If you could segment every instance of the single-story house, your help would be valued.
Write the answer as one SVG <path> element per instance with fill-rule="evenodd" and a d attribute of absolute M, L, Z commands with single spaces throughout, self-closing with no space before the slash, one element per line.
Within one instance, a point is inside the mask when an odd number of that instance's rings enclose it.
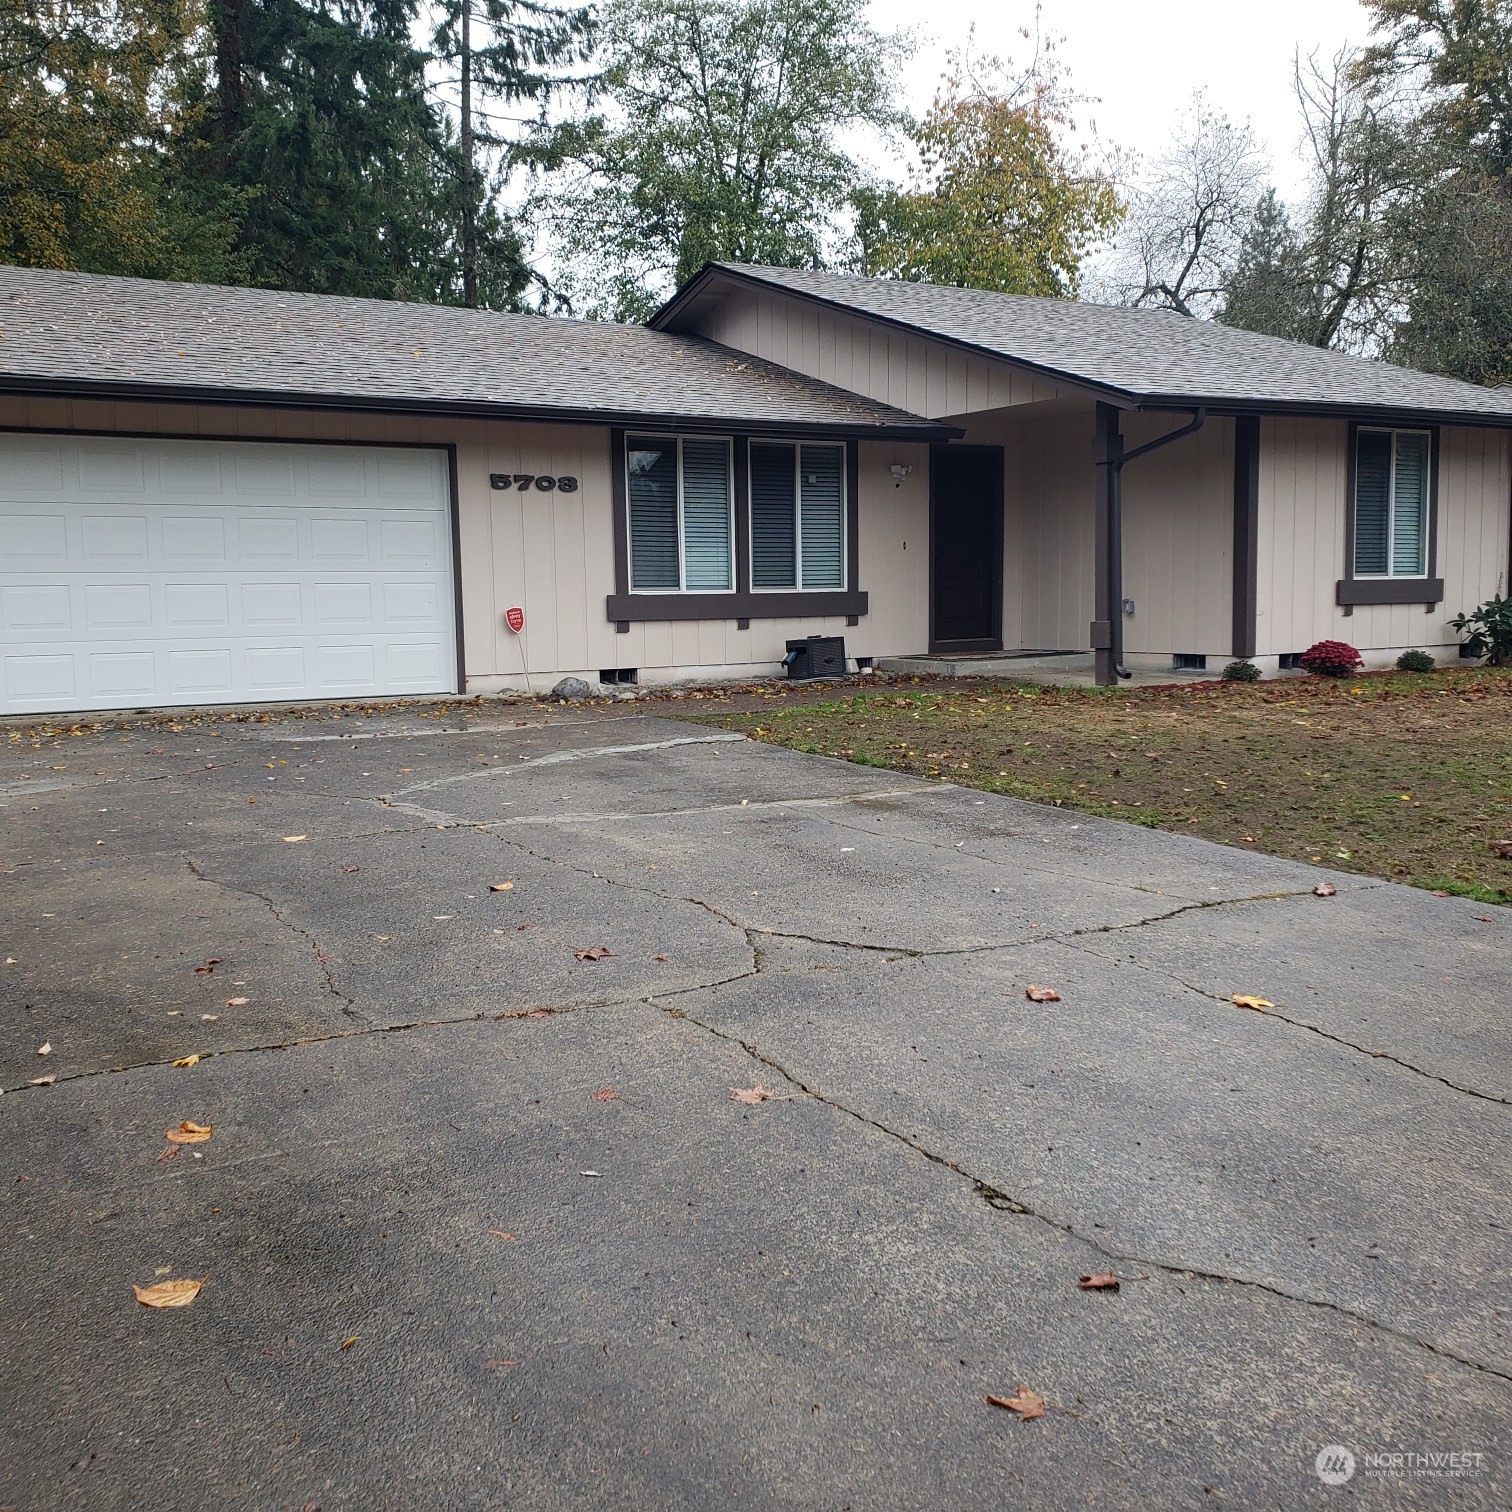
<path fill-rule="evenodd" d="M 548 688 L 561 676 L 648 683 L 775 672 L 791 638 L 843 634 L 852 658 L 1024 650 L 1095 651 L 1101 682 L 1130 667 L 1212 666 L 1242 655 L 1273 671 L 1320 638 L 1348 639 L 1376 666 L 1413 647 L 1458 656 L 1449 618 L 1506 589 L 1512 552 L 1512 394 L 1160 313 L 806 271 L 711 264 L 644 327 L 0 267 L 0 713 Z"/>

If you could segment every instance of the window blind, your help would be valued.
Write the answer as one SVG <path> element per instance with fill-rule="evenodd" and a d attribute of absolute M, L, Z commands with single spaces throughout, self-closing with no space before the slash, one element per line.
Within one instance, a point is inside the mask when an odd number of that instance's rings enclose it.
<path fill-rule="evenodd" d="M 1429 436 L 1419 433 L 1397 433 L 1392 509 L 1391 573 L 1395 576 L 1423 576 L 1426 571 L 1426 534 L 1428 506 Z"/>
<path fill-rule="evenodd" d="M 750 518 L 752 587 L 761 588 L 795 588 L 797 584 L 795 488 L 795 448 L 791 445 L 753 442 L 750 447 Z"/>
<path fill-rule="evenodd" d="M 683 540 L 686 587 L 690 590 L 729 590 L 732 586 L 729 447 L 725 441 L 685 440 L 682 447 Z"/>
<path fill-rule="evenodd" d="M 842 448 L 831 446 L 802 446 L 800 457 L 800 503 L 802 562 L 802 584 L 804 588 L 839 588 L 844 586 L 844 453 Z"/>
<path fill-rule="evenodd" d="M 1357 435 L 1354 555 L 1354 573 L 1358 576 L 1378 576 L 1387 574 L 1390 531 L 1390 499 L 1392 434 L 1361 430 Z"/>
<path fill-rule="evenodd" d="M 627 439 L 628 500 L 631 590 L 680 589 L 677 481 L 678 468 L 676 439 L 668 437 L 631 437 Z"/>

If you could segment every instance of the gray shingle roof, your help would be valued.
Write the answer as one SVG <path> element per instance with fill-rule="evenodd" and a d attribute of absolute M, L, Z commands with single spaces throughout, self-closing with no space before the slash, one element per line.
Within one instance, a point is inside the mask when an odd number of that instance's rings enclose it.
<path fill-rule="evenodd" d="M 1370 413 L 1421 413 L 1512 424 L 1512 388 L 1494 389 L 1154 310 L 1134 309 L 822 272 L 715 263 L 706 276 L 732 275 L 937 336 L 1142 403 L 1207 403 L 1214 407 Z M 676 329 L 683 300 L 699 292 L 697 281 L 656 316 L 653 324 Z"/>
<path fill-rule="evenodd" d="M 772 431 L 821 428 L 832 433 L 927 436 L 942 431 L 939 425 L 701 339 L 629 326 L 383 301 L 152 281 L 0 266 L 0 390 L 168 397 L 289 401 L 348 408 L 716 426 Z"/>

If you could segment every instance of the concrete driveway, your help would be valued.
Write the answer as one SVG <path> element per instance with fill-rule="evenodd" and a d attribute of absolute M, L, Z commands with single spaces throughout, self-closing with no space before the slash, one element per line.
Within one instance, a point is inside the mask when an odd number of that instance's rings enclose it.
<path fill-rule="evenodd" d="M 493 709 L 169 724 L 10 740 L 0 775 L 3 914 L 0 1504 L 22 1508 L 813 1508 L 1506 1506 L 1511 1498 L 1508 1127 L 1512 912 L 744 742 L 723 732 L 635 712 Z M 141 1307 L 131 1287 L 209 1276 L 187 1309 Z M 1030 1421 L 988 1401 L 1023 1384 L 1049 1405 Z M 1314 1461 L 1331 1444 L 1353 1453 L 1353 1478 L 1327 1485 Z M 167 1144 L 182 1119 L 214 1127 L 207 1143 Z M 1077 1278 L 1106 1270 L 1120 1290 L 1080 1290 Z"/>

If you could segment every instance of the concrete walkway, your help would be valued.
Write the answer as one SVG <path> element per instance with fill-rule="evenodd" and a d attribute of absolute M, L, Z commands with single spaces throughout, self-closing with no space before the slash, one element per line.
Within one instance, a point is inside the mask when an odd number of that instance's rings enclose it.
<path fill-rule="evenodd" d="M 1 1268 L 0 1505 L 30 1508 L 856 1508 L 1506 1507 L 1511 1495 L 1508 1135 L 1512 912 L 759 745 L 636 711 L 498 710 L 161 725 L 12 741 L 0 767 L 4 876 L 0 1027 Z M 187 1309 L 140 1307 L 131 1286 L 209 1276 Z M 1366 1456 L 1469 1454 L 1453 1478 Z M 1314 1460 L 1334 1443 L 1356 1456 L 1347 1485 L 1325 1485 Z M 1024 1384 L 1049 1405 L 1026 1423 L 991 1402 Z M 186 1119 L 214 1127 L 207 1143 L 172 1147 L 163 1133 Z M 1078 1277 L 1112 1270 L 1120 1290 L 1081 1291 Z"/>

